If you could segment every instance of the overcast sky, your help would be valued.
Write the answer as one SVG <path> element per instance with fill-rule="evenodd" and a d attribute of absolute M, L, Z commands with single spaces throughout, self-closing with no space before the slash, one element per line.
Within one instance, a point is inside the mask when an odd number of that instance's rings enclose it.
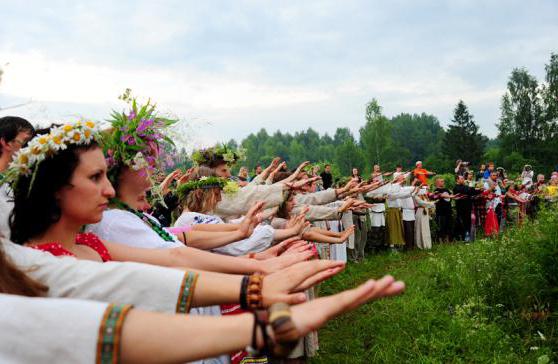
<path fill-rule="evenodd" d="M 155 99 L 163 111 L 171 111 L 191 125 L 189 139 L 194 146 L 243 137 L 262 128 L 293 132 L 311 127 L 322 133 L 333 133 L 337 127 L 349 127 L 355 132 L 363 125 L 365 103 L 373 97 L 378 99 L 388 117 L 401 113 L 432 113 L 446 126 L 458 99 L 465 101 L 486 135 L 495 136 L 500 102 L 509 74 L 514 67 L 525 67 L 541 81 L 544 77 L 544 64 L 548 62 L 551 52 L 558 52 L 558 1 L 471 1 L 299 1 L 94 1 L 0 1 L 0 63 L 4 70 L 0 91 L 0 108 L 33 99 L 33 103 L 16 109 L 0 111 L 0 115 L 17 114 L 42 123 L 81 116 L 101 120 L 105 119 L 113 108 L 122 108 L 116 97 L 128 86 L 135 94 Z"/>

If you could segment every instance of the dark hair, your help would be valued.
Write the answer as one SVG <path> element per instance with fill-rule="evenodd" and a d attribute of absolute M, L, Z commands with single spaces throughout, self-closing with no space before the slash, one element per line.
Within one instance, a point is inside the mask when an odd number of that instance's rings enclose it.
<path fill-rule="evenodd" d="M 214 169 L 220 166 L 220 165 L 227 164 L 227 163 L 222 156 L 216 156 L 206 163 L 201 164 L 208 167 Z"/>
<path fill-rule="evenodd" d="M 79 162 L 79 153 L 99 147 L 96 141 L 86 145 L 71 145 L 66 149 L 42 161 L 31 176 L 21 176 L 13 187 L 14 191 L 14 208 L 10 215 L 11 240 L 18 244 L 23 244 L 32 238 L 43 233 L 53 224 L 59 221 L 61 214 L 61 210 L 56 198 L 56 192 L 68 185 L 73 174 Z"/>
<path fill-rule="evenodd" d="M 292 174 L 292 172 L 278 172 L 274 177 L 272 183 L 276 183 L 281 181 L 291 176 Z"/>
<path fill-rule="evenodd" d="M 2 139 L 6 142 L 10 142 L 14 140 L 20 132 L 28 132 L 34 135 L 35 131 L 33 127 L 30 122 L 25 119 L 19 117 L 13 116 L 8 116 L 0 118 L 0 139 Z M 3 153 L 0 147 L 0 155 Z"/>
<path fill-rule="evenodd" d="M 40 296 L 44 296 L 48 289 L 48 287 L 30 277 L 16 266 L 3 251 L 0 243 L 0 293 L 20 295 L 32 297 Z"/>
<path fill-rule="evenodd" d="M 293 197 L 294 199 L 294 195 L 292 191 L 289 191 L 281 204 L 278 208 L 276 215 L 278 218 L 289 219 L 290 215 L 290 211 L 287 210 L 287 204 Z"/>
<path fill-rule="evenodd" d="M 331 166 L 330 164 L 326 164 L 325 163 L 324 168 L 328 167 L 332 167 Z"/>

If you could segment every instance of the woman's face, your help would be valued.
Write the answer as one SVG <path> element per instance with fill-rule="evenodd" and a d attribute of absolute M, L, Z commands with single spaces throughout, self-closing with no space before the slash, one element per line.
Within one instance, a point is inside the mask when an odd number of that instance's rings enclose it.
<path fill-rule="evenodd" d="M 295 205 L 295 203 L 294 198 L 291 197 L 286 203 L 286 210 L 289 215 L 293 209 Z"/>
<path fill-rule="evenodd" d="M 226 164 L 221 164 L 215 168 L 215 174 L 219 177 L 223 178 L 227 178 L 227 179 L 231 177 L 230 167 Z"/>
<path fill-rule="evenodd" d="M 373 168 L 374 172 L 378 173 L 379 171 L 380 173 L 380 166 L 378 165 L 374 165 Z"/>
<path fill-rule="evenodd" d="M 114 197 L 115 193 L 113 187 L 107 177 L 107 167 L 103 153 L 100 148 L 95 148 L 79 154 L 79 162 L 67 186 L 63 187 L 56 195 L 62 214 L 62 218 L 67 218 L 81 225 L 96 223 L 101 220 L 103 211 L 107 208 L 110 198 Z"/>
<path fill-rule="evenodd" d="M 118 191 L 117 196 L 128 195 L 128 201 L 126 201 L 133 209 L 143 209 L 147 203 L 148 204 L 146 196 L 148 191 L 152 188 L 152 183 L 147 170 L 146 169 L 136 170 L 129 168 L 123 168 L 123 169 L 119 176 Z"/>
<path fill-rule="evenodd" d="M 359 173 L 357 168 L 353 168 L 352 171 L 353 176 L 357 176 L 358 174 Z"/>

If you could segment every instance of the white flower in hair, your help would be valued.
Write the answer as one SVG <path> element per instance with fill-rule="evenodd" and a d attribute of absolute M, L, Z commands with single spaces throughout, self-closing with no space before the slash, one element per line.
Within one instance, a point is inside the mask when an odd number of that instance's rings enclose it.
<path fill-rule="evenodd" d="M 223 159 L 225 162 L 232 163 L 235 161 L 235 156 L 233 152 L 228 152 L 224 154 L 223 155 Z"/>
<path fill-rule="evenodd" d="M 208 177 L 207 176 L 203 176 L 198 180 L 203 181 L 204 181 L 208 179 Z"/>
<path fill-rule="evenodd" d="M 137 152 L 132 161 L 131 165 L 132 169 L 137 171 L 142 169 L 145 168 L 149 167 L 149 165 L 144 156 L 142 152 Z"/>

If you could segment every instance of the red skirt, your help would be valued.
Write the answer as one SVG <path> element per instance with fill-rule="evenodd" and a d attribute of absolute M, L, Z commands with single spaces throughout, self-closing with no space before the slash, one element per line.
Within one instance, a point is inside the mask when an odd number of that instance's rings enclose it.
<path fill-rule="evenodd" d="M 485 236 L 490 236 L 497 235 L 499 231 L 499 226 L 497 216 L 493 208 L 489 208 L 486 214 L 484 228 Z"/>

